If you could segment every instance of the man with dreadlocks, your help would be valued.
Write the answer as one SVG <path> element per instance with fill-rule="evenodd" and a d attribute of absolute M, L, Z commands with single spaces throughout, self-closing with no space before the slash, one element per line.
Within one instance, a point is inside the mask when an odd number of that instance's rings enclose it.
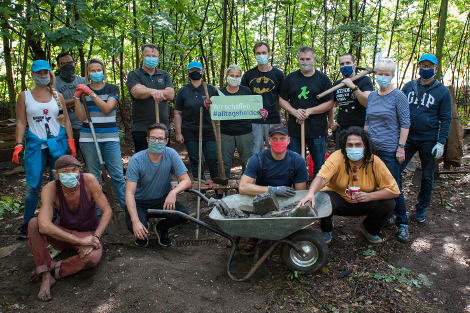
<path fill-rule="evenodd" d="M 314 207 L 314 195 L 321 190 L 326 192 L 330 197 L 332 208 L 332 215 L 321 219 L 321 234 L 327 243 L 331 242 L 333 226 L 332 219 L 333 215 L 353 217 L 367 216 L 359 226 L 359 228 L 371 243 L 379 243 L 383 240 L 377 235 L 386 223 L 395 205 L 394 200 L 400 193 L 397 183 L 382 160 L 372 153 L 372 145 L 370 137 L 365 130 L 354 125 L 341 133 L 339 140 L 340 149 L 333 153 L 324 164 L 312 183 L 307 194 L 300 202 L 299 207 L 310 201 Z M 359 192 L 350 197 L 346 192 L 351 187 L 360 187 Z"/>

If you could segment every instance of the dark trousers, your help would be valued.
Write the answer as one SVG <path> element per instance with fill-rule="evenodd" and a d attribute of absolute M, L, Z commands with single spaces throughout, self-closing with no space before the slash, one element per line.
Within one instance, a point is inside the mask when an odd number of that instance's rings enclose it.
<path fill-rule="evenodd" d="M 395 206 L 395 202 L 394 199 L 381 200 L 357 203 L 349 203 L 337 193 L 333 191 L 325 191 L 330 197 L 332 208 L 332 214 L 326 218 L 322 218 L 320 223 L 322 232 L 330 232 L 333 230 L 332 215 L 343 216 L 358 216 L 368 215 L 364 220 L 364 228 L 372 235 L 378 235 L 381 230 L 387 222 L 388 219 Z"/>
<path fill-rule="evenodd" d="M 148 149 L 147 134 L 147 132 L 145 131 L 132 131 L 132 136 L 134 143 L 135 149 L 135 153 L 139 152 L 140 151 Z M 170 140 L 168 140 L 167 146 L 170 147 Z"/>
<path fill-rule="evenodd" d="M 136 200 L 136 207 L 139 220 L 146 228 L 149 217 L 161 218 L 165 218 L 164 220 L 158 223 L 157 228 L 163 232 L 167 232 L 170 228 L 181 224 L 186 222 L 185 218 L 179 216 L 167 214 L 149 214 L 148 211 L 150 209 L 158 209 L 162 211 L 166 196 L 158 199 L 146 200 Z M 189 213 L 185 206 L 177 201 L 175 203 L 175 210 L 186 214 L 190 214 Z M 125 219 L 127 227 L 132 234 L 133 232 L 132 221 L 127 210 L 126 212 Z"/>

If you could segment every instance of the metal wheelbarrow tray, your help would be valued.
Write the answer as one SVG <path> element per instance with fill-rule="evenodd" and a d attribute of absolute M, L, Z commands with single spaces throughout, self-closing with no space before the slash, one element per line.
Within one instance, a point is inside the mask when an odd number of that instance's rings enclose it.
<path fill-rule="evenodd" d="M 166 214 L 176 214 L 204 227 L 228 239 L 231 243 L 231 250 L 226 269 L 228 276 L 234 281 L 244 281 L 250 278 L 278 245 L 282 244 L 281 249 L 281 255 L 287 267 L 292 270 L 307 273 L 313 273 L 324 265 L 327 259 L 328 247 L 324 239 L 317 233 L 310 229 L 302 229 L 318 219 L 329 216 L 332 210 L 329 196 L 323 192 L 318 192 L 315 196 L 315 206 L 318 216 L 314 217 L 280 217 L 258 218 L 225 218 L 214 205 L 209 217 L 222 229 L 216 229 L 201 221 L 178 211 L 148 210 L 149 213 Z M 239 237 L 252 238 L 274 241 L 264 254 L 259 258 L 259 246 L 255 249 L 253 266 L 245 276 L 238 278 L 231 274 L 230 267 L 238 245 Z M 251 205 L 254 197 L 250 196 L 235 194 L 222 199 L 231 208 L 238 207 L 242 204 Z M 278 201 L 281 208 L 295 201 L 299 201 L 308 193 L 304 191 L 297 191 L 295 196 L 290 198 L 279 197 Z M 189 189 L 188 191 L 196 194 L 208 202 L 206 197 L 195 190 Z"/>

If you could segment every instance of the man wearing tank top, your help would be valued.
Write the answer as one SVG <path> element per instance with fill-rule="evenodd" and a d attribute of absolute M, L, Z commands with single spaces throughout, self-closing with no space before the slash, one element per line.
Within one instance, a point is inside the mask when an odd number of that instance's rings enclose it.
<path fill-rule="evenodd" d="M 29 277 L 32 282 L 43 280 L 37 298 L 42 301 L 48 301 L 52 299 L 50 288 L 55 284 L 57 279 L 72 275 L 80 271 L 96 266 L 100 261 L 102 254 L 102 244 L 101 237 L 105 231 L 112 217 L 112 211 L 102 191 L 99 183 L 93 175 L 87 173 L 83 174 L 79 173 L 80 162 L 69 154 L 58 158 L 55 165 L 59 179 L 48 183 L 41 191 L 42 204 L 38 217 L 33 218 L 28 224 L 29 242 L 35 262 L 35 269 Z M 55 250 L 74 249 L 79 254 L 59 261 L 52 260 L 47 248 L 48 242 Z M 54 208 L 58 208 L 57 218 L 55 222 L 51 222 L 53 215 Z M 96 207 L 101 211 L 101 221 L 98 217 Z"/>
<path fill-rule="evenodd" d="M 75 109 L 75 102 L 74 95 L 76 86 L 80 84 L 86 84 L 85 78 L 75 75 L 75 63 L 73 57 L 67 52 L 63 52 L 58 55 L 56 59 L 60 74 L 55 79 L 54 88 L 63 95 L 68 114 L 72 127 L 76 150 L 81 158 L 81 151 L 79 147 L 79 139 L 82 122 L 76 117 L 74 109 Z"/>

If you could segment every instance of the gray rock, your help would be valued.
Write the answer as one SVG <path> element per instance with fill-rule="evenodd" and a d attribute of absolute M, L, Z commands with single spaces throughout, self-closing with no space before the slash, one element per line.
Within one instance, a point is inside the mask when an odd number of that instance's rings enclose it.
<path fill-rule="evenodd" d="M 253 205 L 255 209 L 254 213 L 258 214 L 263 215 L 271 211 L 278 211 L 279 207 L 278 201 L 275 194 L 271 191 L 267 191 L 267 192 L 262 193 L 255 196 L 253 200 Z"/>

